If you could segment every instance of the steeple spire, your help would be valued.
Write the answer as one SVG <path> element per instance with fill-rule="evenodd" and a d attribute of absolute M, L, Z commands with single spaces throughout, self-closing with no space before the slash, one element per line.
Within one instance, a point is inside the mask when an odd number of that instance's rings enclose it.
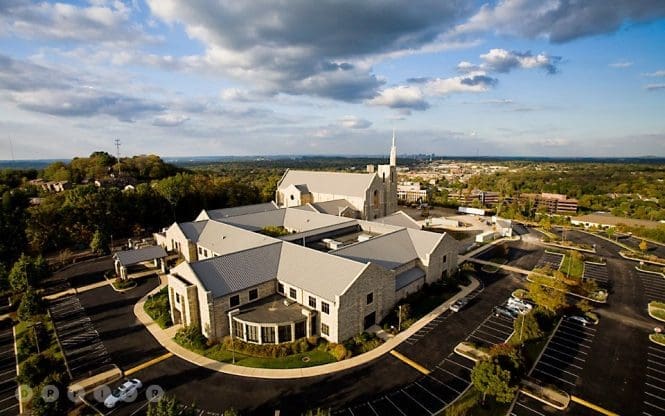
<path fill-rule="evenodd" d="M 397 152 L 396 145 L 396 141 L 395 130 L 393 127 L 392 145 L 390 153 L 390 166 L 396 166 Z"/>

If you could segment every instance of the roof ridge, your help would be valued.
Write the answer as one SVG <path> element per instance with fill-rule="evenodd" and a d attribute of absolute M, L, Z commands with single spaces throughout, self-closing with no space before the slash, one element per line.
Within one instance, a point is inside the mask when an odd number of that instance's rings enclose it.
<path fill-rule="evenodd" d="M 395 234 L 402 231 L 408 231 L 408 227 L 400 227 L 399 229 L 388 232 L 371 238 L 371 239 L 364 241 L 357 241 L 353 243 L 349 244 L 338 249 L 327 252 L 333 254 L 339 251 L 343 250 L 347 248 L 354 247 L 360 244 L 366 243 L 369 241 L 374 241 L 381 238 Z M 413 243 L 410 237 L 409 238 L 413 246 Z M 415 247 L 414 248 L 415 251 Z"/>
<path fill-rule="evenodd" d="M 283 243 L 285 242 L 281 240 L 277 240 L 269 244 L 263 245 L 256 247 L 251 247 L 244 249 L 232 252 L 217 256 L 214 256 L 206 259 L 200 260 L 193 262 L 186 262 L 192 265 L 199 264 L 207 262 L 212 262 L 213 260 L 227 258 L 227 257 L 254 250 L 262 249 L 273 246 L 277 244 Z"/>

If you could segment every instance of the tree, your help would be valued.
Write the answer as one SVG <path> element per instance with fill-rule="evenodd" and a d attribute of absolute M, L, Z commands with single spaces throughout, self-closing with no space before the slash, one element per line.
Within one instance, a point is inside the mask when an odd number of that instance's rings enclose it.
<path fill-rule="evenodd" d="M 644 240 L 642 240 L 639 245 L 639 247 L 642 252 L 646 252 L 648 249 L 648 243 Z"/>
<path fill-rule="evenodd" d="M 533 300 L 538 305 L 546 309 L 556 313 L 557 311 L 566 307 L 567 303 L 565 295 L 563 291 L 544 285 L 557 285 L 558 281 L 553 278 L 541 277 L 533 277 L 534 281 L 527 284 L 527 289 L 529 293 L 529 298 Z"/>
<path fill-rule="evenodd" d="M 26 291 L 23 296 L 20 304 L 17 310 L 17 315 L 21 321 L 31 321 L 34 316 L 40 314 L 44 312 L 44 308 L 42 300 L 38 294 L 30 287 L 28 286 Z"/>
<path fill-rule="evenodd" d="M 183 406 L 180 402 L 173 397 L 168 396 L 164 396 L 157 401 L 149 403 L 146 416 L 193 416 L 197 414 L 196 409 Z"/>
<path fill-rule="evenodd" d="M 605 232 L 610 241 L 615 234 L 616 230 L 614 227 L 610 227 L 606 229 Z"/>
<path fill-rule="evenodd" d="M 511 385 L 512 376 L 510 371 L 501 367 L 501 365 L 494 359 L 485 359 L 476 363 L 471 373 L 471 377 L 474 387 L 483 394 L 483 403 L 487 394 L 494 397 L 499 403 L 510 403 L 513 399 L 517 391 L 517 386 Z"/>
<path fill-rule="evenodd" d="M 9 274 L 9 282 L 11 287 L 14 291 L 19 292 L 26 290 L 29 286 L 33 286 L 38 282 L 45 278 L 48 274 L 48 267 L 42 256 L 39 256 L 35 258 L 22 254 L 20 258 L 15 262 Z"/>
<path fill-rule="evenodd" d="M 528 341 L 528 340 L 541 338 L 544 334 L 540 327 L 533 310 L 528 313 L 520 316 L 514 321 L 514 330 L 520 342 Z"/>
<path fill-rule="evenodd" d="M 110 253 L 109 242 L 109 238 L 107 234 L 101 230 L 97 229 L 93 235 L 90 245 L 90 247 L 94 253 L 98 254 L 102 254 L 104 255 Z"/>
<path fill-rule="evenodd" d="M 0 291 L 4 291 L 10 287 L 8 277 L 8 273 L 6 267 L 3 263 L 0 263 Z"/>

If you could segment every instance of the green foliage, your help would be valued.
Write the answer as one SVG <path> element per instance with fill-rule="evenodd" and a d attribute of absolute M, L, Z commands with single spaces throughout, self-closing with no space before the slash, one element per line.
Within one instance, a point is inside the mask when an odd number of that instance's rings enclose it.
<path fill-rule="evenodd" d="M 260 233 L 270 236 L 274 237 L 278 237 L 288 235 L 290 234 L 288 230 L 282 226 L 276 226 L 268 225 L 270 226 L 266 226 L 261 229 Z"/>
<path fill-rule="evenodd" d="M 163 329 L 173 325 L 170 314 L 170 307 L 168 293 L 168 287 L 165 287 L 157 293 L 148 297 L 144 304 L 144 309 L 149 316 Z"/>
<path fill-rule="evenodd" d="M 17 356 L 19 362 L 23 361 L 31 355 L 48 348 L 51 341 L 51 337 L 49 333 L 46 329 L 43 324 L 39 324 L 35 323 L 33 327 L 25 331 L 21 337 L 17 340 Z"/>
<path fill-rule="evenodd" d="M 497 361 L 493 359 L 478 361 L 472 371 L 471 376 L 472 382 L 475 388 L 485 395 L 493 396 L 499 403 L 510 403 L 514 398 L 518 388 L 511 381 L 512 377 L 510 371 L 501 367 Z"/>
<path fill-rule="evenodd" d="M 205 337 L 201 332 L 201 328 L 195 325 L 191 325 L 182 328 L 177 331 L 174 338 L 176 342 L 185 347 L 190 349 L 201 350 L 205 349 L 207 341 Z"/>
<path fill-rule="evenodd" d="M 318 408 L 316 409 L 311 409 L 304 413 L 303 416 L 329 416 L 332 414 L 331 413 L 330 409 L 326 409 Z"/>
<path fill-rule="evenodd" d="M 196 408 L 188 407 L 183 406 L 176 398 L 169 396 L 164 396 L 156 402 L 150 402 L 148 405 L 146 416 L 193 416 L 197 414 Z"/>
<path fill-rule="evenodd" d="M 302 354 L 318 346 L 316 344 L 311 344 L 307 338 L 302 338 L 290 343 L 270 344 L 259 344 L 247 343 L 236 338 L 225 337 L 222 343 L 222 347 L 228 351 L 234 350 L 239 353 L 255 357 L 270 358 L 274 358 L 285 357 L 296 354 Z"/>
<path fill-rule="evenodd" d="M 546 309 L 555 313 L 567 306 L 567 302 L 565 293 L 559 290 L 545 285 L 555 285 L 560 288 L 561 284 L 557 284 L 558 280 L 547 278 L 543 278 L 534 276 L 531 278 L 535 281 L 527 283 L 528 297 L 538 305 Z"/>
<path fill-rule="evenodd" d="M 91 240 L 90 245 L 91 250 L 96 254 L 105 255 L 110 253 L 110 246 L 109 235 L 101 230 L 97 229 L 94 233 Z"/>
<path fill-rule="evenodd" d="M 0 292 L 2 292 L 6 290 L 10 287 L 8 277 L 8 272 L 6 266 L 2 263 L 0 261 Z"/>
<path fill-rule="evenodd" d="M 22 254 L 20 258 L 15 262 L 9 274 L 9 282 L 12 289 L 17 292 L 24 291 L 30 286 L 34 286 L 39 282 L 48 276 L 48 266 L 42 256 L 39 256 L 35 258 Z"/>
<path fill-rule="evenodd" d="M 369 351 L 377 347 L 382 344 L 382 341 L 374 334 L 363 332 L 348 340 L 344 342 L 345 348 L 353 355 L 358 355 Z"/>
<path fill-rule="evenodd" d="M 63 363 L 49 352 L 43 352 L 40 354 L 32 355 L 19 365 L 20 373 L 16 380 L 20 383 L 26 384 L 32 387 L 39 386 L 47 377 L 51 376 L 57 378 L 59 373 L 64 373 Z"/>
<path fill-rule="evenodd" d="M 28 194 L 20 189 L 10 190 L 4 186 L 0 186 L 0 194 L 2 198 L 0 206 L 0 262 L 8 265 L 15 261 L 24 250 L 26 241 L 25 226 L 27 217 L 26 210 L 28 206 Z"/>
<path fill-rule="evenodd" d="M 330 349 L 330 353 L 334 356 L 337 361 L 341 361 L 350 356 L 350 353 L 343 344 L 331 344 L 332 348 Z"/>
<path fill-rule="evenodd" d="M 514 329 L 515 333 L 513 337 L 516 340 L 521 343 L 529 340 L 541 338 L 544 334 L 537 320 L 535 311 L 530 311 L 529 313 L 519 316 L 514 322 Z"/>
<path fill-rule="evenodd" d="M 17 314 L 18 318 L 22 321 L 31 321 L 37 315 L 43 314 L 45 311 L 45 307 L 43 302 L 41 298 L 32 288 L 28 287 L 24 294 L 22 298 L 19 306 L 17 310 Z"/>
<path fill-rule="evenodd" d="M 30 403 L 31 412 L 30 412 L 31 416 L 46 416 L 66 414 L 68 409 L 71 404 L 68 399 L 66 394 L 67 386 L 63 382 L 59 376 L 55 374 L 50 374 L 35 390 L 36 393 L 33 397 Z M 57 400 L 53 401 L 45 401 L 43 398 L 41 393 L 46 386 L 54 386 L 60 393 Z"/>
<path fill-rule="evenodd" d="M 648 243 L 644 240 L 642 240 L 639 244 L 639 248 L 642 252 L 646 252 L 648 249 L 649 248 Z"/>

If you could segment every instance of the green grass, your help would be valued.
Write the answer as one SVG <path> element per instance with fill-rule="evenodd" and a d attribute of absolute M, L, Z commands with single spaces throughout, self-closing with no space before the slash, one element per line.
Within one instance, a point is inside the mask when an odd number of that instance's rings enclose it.
<path fill-rule="evenodd" d="M 652 309 L 651 314 L 656 317 L 660 319 L 665 320 L 665 309 Z"/>
<path fill-rule="evenodd" d="M 480 392 L 473 387 L 472 387 L 448 407 L 443 414 L 445 416 L 469 415 L 478 416 L 504 416 L 507 412 L 510 404 L 504 404 L 498 403 L 489 396 L 486 399 L 485 405 L 481 405 L 482 395 Z"/>
<path fill-rule="evenodd" d="M 651 301 L 648 305 L 654 308 L 658 308 L 665 309 L 665 304 L 664 302 L 656 301 Z"/>
<path fill-rule="evenodd" d="M 117 290 L 121 290 L 130 289 L 136 287 L 137 285 L 135 281 L 128 279 L 114 279 L 112 282 L 113 287 Z"/>
<path fill-rule="evenodd" d="M 149 297 L 144 304 L 144 311 L 163 329 L 172 326 L 172 323 L 170 315 L 168 293 L 168 287 L 165 287 L 157 293 Z"/>
<path fill-rule="evenodd" d="M 650 334 L 650 339 L 662 345 L 665 345 L 665 334 Z"/>
<path fill-rule="evenodd" d="M 561 265 L 559 269 L 563 273 L 575 278 L 581 278 L 583 274 L 584 270 L 584 263 L 582 259 L 576 259 L 568 254 L 566 254 Z"/>

